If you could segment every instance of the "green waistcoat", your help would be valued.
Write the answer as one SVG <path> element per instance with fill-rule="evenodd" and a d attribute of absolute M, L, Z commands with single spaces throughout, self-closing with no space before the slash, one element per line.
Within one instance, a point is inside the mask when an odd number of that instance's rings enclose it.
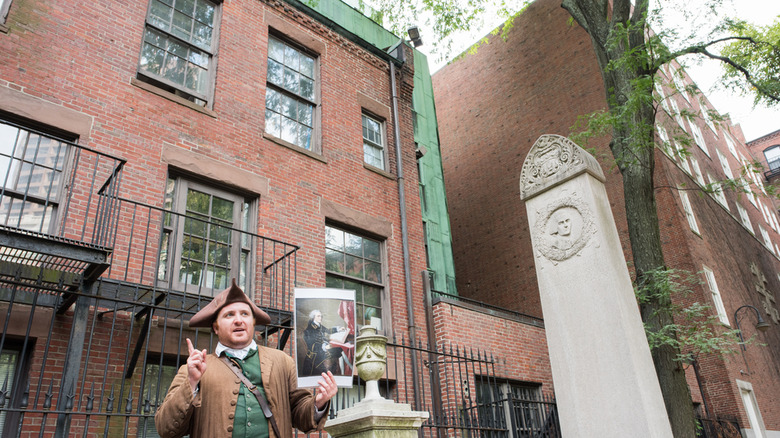
<path fill-rule="evenodd" d="M 233 429 L 233 438 L 265 438 L 269 437 L 269 425 L 255 396 L 245 385 L 241 384 L 235 414 Z M 265 392 L 262 386 L 262 381 L 260 364 L 256 350 L 251 350 L 247 356 L 242 360 L 225 353 L 238 363 L 246 377 L 257 386 L 260 393 L 265 397 Z"/>

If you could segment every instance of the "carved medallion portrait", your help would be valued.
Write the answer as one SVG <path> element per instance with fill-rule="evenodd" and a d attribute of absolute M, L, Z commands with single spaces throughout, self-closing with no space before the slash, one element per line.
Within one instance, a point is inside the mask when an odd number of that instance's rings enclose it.
<path fill-rule="evenodd" d="M 574 194 L 560 199 L 549 204 L 544 210 L 537 212 L 534 236 L 536 249 L 545 257 L 555 262 L 566 260 L 578 253 L 584 248 L 595 233 L 595 226 L 592 215 L 586 204 Z"/>

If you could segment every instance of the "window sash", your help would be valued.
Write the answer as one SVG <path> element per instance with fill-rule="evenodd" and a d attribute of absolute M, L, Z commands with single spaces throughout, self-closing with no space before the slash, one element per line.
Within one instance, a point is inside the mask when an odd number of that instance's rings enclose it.
<path fill-rule="evenodd" d="M 331 226 L 326 226 L 326 286 L 348 289 L 356 289 L 356 319 L 359 326 L 371 324 L 372 316 L 383 322 L 384 296 L 384 263 L 382 255 L 382 243 L 376 240 Z"/>
<path fill-rule="evenodd" d="M 251 204 L 241 196 L 181 178 L 170 179 L 166 195 L 165 208 L 180 213 L 174 216 L 166 214 L 164 220 L 164 230 L 159 258 L 158 281 L 169 283 L 176 289 L 191 293 L 211 296 L 228 287 L 232 277 L 250 295 L 253 266 L 254 249 L 251 238 L 245 230 L 252 224 Z M 193 193 L 200 193 L 209 199 L 206 213 L 188 210 L 188 199 L 194 205 L 194 199 L 188 196 Z M 214 216 L 214 203 L 232 202 L 232 212 L 220 218 Z"/>
<path fill-rule="evenodd" d="M 66 177 L 69 171 L 72 149 L 68 143 L 31 130 L 0 122 L 0 188 L 5 196 L 0 201 L 0 224 L 41 233 L 54 233 L 56 226 L 56 215 L 59 204 L 65 190 Z"/>
<path fill-rule="evenodd" d="M 364 149 L 364 161 L 368 164 L 383 170 L 385 169 L 385 154 L 383 128 L 385 124 L 378 120 L 363 114 L 362 117 L 362 130 Z"/>
<path fill-rule="evenodd" d="M 730 326 L 730 324 L 721 295 L 718 288 L 713 271 L 704 265 L 703 269 L 712 297 L 713 303 L 719 319 L 724 325 Z"/>
<path fill-rule="evenodd" d="M 209 101 L 213 78 L 213 56 L 217 38 L 218 5 L 207 0 L 193 0 L 189 2 L 195 9 L 190 17 L 175 7 L 185 3 L 181 0 L 168 0 L 164 2 L 157 0 L 151 0 L 147 15 L 144 37 L 139 58 L 138 71 L 142 74 L 204 102 Z M 170 17 L 165 18 L 160 15 L 162 9 L 170 11 Z M 188 23 L 189 30 L 182 27 Z"/>
<path fill-rule="evenodd" d="M 285 41 L 269 36 L 267 66 L 266 93 L 265 132 L 286 142 L 310 151 L 317 152 L 314 140 L 318 90 L 317 69 L 317 59 L 303 50 Z"/>

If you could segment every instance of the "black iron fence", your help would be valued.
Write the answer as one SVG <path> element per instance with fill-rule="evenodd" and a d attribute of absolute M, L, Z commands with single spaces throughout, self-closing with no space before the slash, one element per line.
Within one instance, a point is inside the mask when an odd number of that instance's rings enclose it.
<path fill-rule="evenodd" d="M 715 419 L 697 418 L 699 425 L 697 432 L 697 438 L 741 438 L 742 435 L 738 421 L 725 419 Z"/>

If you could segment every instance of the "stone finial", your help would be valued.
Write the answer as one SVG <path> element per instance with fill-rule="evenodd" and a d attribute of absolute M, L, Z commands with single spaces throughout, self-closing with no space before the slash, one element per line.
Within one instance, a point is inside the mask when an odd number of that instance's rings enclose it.
<path fill-rule="evenodd" d="M 532 196 L 585 172 L 589 173 L 600 181 L 605 183 L 605 177 L 596 159 L 569 139 L 558 135 L 546 134 L 539 137 L 528 153 L 521 172 L 520 190 L 521 200 L 526 200 Z"/>

